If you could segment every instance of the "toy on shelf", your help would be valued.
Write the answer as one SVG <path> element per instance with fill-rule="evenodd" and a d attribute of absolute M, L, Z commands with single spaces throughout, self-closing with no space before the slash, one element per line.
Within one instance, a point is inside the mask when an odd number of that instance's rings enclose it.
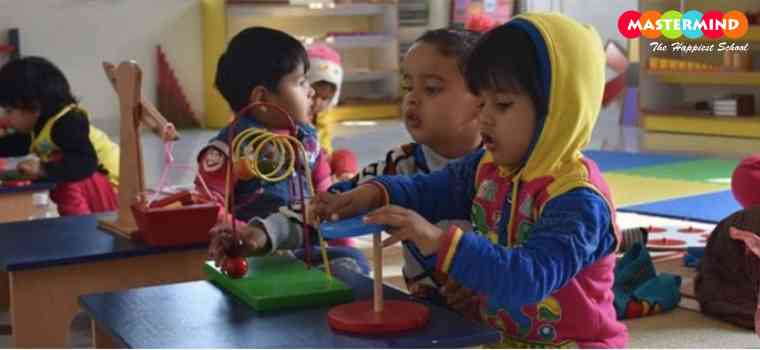
<path fill-rule="evenodd" d="M 712 114 L 718 116 L 752 116 L 755 114 L 754 95 L 750 94 L 733 94 L 714 98 L 711 103 L 712 109 Z"/>
<path fill-rule="evenodd" d="M 161 130 L 159 135 L 164 142 L 173 141 L 179 137 L 175 129 L 155 108 L 153 104 L 143 98 L 140 91 L 142 73 L 136 62 L 122 62 L 117 68 L 108 62 L 103 64 L 105 73 L 118 95 L 121 113 L 120 136 L 120 168 L 124 169 L 120 177 L 118 192 L 119 209 L 115 220 L 102 220 L 98 222 L 99 227 L 125 236 L 131 239 L 136 238 L 155 245 L 169 245 L 195 243 L 208 240 L 207 232 L 214 223 L 218 207 L 212 203 L 197 203 L 196 198 L 188 194 L 181 194 L 163 201 L 155 202 L 157 195 L 146 198 L 144 181 L 144 171 L 139 130 L 141 123 L 157 126 L 153 129 Z"/>
<path fill-rule="evenodd" d="M 717 72 L 721 71 L 721 66 L 686 60 L 669 58 L 649 57 L 649 70 L 655 72 Z"/>
<path fill-rule="evenodd" d="M 429 309 L 424 305 L 406 300 L 384 300 L 382 285 L 382 251 L 381 232 L 385 227 L 381 225 L 363 224 L 361 216 L 330 223 L 324 223 L 320 225 L 320 230 L 326 239 L 331 239 L 356 236 L 373 233 L 373 268 L 374 272 L 373 291 L 373 300 L 358 301 L 333 307 L 328 313 L 328 323 L 334 329 L 350 333 L 365 334 L 385 334 L 415 329 L 425 326 L 429 320 Z"/>

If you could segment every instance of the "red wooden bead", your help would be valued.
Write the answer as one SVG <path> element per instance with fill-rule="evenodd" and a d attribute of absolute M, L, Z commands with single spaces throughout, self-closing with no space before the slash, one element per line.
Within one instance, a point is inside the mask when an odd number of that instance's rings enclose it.
<path fill-rule="evenodd" d="M 248 267 L 247 260 L 242 257 L 230 257 L 225 259 L 222 270 L 228 277 L 235 279 L 241 278 L 246 275 Z"/>

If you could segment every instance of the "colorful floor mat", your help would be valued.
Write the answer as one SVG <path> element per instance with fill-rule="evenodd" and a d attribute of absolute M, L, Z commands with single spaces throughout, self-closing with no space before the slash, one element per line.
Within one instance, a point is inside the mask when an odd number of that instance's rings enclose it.
<path fill-rule="evenodd" d="M 678 198 L 631 206 L 620 206 L 617 208 L 621 211 L 665 217 L 712 223 L 717 223 L 742 208 L 734 198 L 731 191 L 720 191 L 710 193 Z"/>

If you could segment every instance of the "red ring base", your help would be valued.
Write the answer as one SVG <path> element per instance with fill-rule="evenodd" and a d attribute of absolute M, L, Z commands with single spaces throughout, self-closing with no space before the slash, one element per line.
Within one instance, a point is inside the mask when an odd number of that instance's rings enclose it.
<path fill-rule="evenodd" d="M 328 311 L 328 324 L 335 330 L 358 334 L 383 334 L 392 333 L 415 329 L 426 325 L 429 319 L 430 311 L 425 305 L 403 300 L 384 300 L 383 313 L 375 313 L 373 309 L 373 301 L 369 300 L 350 303 L 337 306 Z"/>

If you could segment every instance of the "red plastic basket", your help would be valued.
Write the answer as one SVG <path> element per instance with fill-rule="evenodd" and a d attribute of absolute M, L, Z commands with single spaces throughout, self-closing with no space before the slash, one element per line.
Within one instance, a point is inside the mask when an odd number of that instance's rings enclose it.
<path fill-rule="evenodd" d="M 184 245 L 189 244 L 209 242 L 209 231 L 216 222 L 219 209 L 217 204 L 210 202 L 196 204 L 189 194 L 174 198 L 183 205 L 179 207 L 147 207 L 141 203 L 135 203 L 131 207 L 138 229 L 136 238 L 150 245 L 163 246 Z"/>

